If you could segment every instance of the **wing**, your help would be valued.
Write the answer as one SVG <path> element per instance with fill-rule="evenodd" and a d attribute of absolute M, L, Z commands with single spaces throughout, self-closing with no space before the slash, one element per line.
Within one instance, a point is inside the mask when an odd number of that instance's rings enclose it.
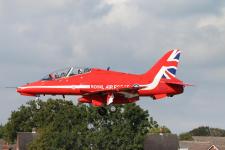
<path fill-rule="evenodd" d="M 80 91 L 84 94 L 82 94 L 82 98 L 79 99 L 80 102 L 86 102 L 91 103 L 96 106 L 100 106 L 105 105 L 103 104 L 109 105 L 113 103 L 126 103 L 133 102 L 139 99 L 138 89 L 139 90 L 146 87 L 144 86 L 139 86 L 136 85 L 128 88 L 119 88 L 103 90 L 95 90 L 91 91 L 85 90 Z"/>
<path fill-rule="evenodd" d="M 145 86 L 132 86 L 134 87 L 126 88 L 117 88 L 113 89 L 101 90 L 95 90 L 91 91 L 87 90 L 81 90 L 81 93 L 83 93 L 82 95 L 86 96 L 87 95 L 101 94 L 110 93 L 121 93 L 125 92 L 130 93 L 137 93 L 137 91 L 141 89 L 147 87 Z"/>

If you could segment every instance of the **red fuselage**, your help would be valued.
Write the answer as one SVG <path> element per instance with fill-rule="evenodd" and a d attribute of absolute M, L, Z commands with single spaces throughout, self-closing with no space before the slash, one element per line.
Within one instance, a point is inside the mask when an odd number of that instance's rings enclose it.
<path fill-rule="evenodd" d="M 109 71 L 98 69 L 93 68 L 89 73 L 84 74 L 80 74 L 68 77 L 61 78 L 52 80 L 42 80 L 28 84 L 18 88 L 17 91 L 22 94 L 35 96 L 38 95 L 81 95 L 86 92 L 90 92 L 102 90 L 112 90 L 120 88 L 127 88 L 132 87 L 136 84 L 140 85 L 144 85 L 149 83 L 149 81 L 144 80 L 141 75 L 139 75 L 117 72 L 113 71 Z M 140 96 L 151 96 L 159 94 L 163 94 L 165 93 L 169 95 L 173 95 L 182 93 L 183 89 L 175 86 L 166 85 L 162 79 L 156 89 L 151 90 L 147 90 L 141 89 L 137 91 Z"/>
<path fill-rule="evenodd" d="M 167 73 L 169 69 L 163 65 L 169 61 L 172 65 L 176 67 L 177 63 L 175 59 L 179 51 L 176 49 L 176 55 L 173 54 L 175 50 L 169 52 L 154 66 L 147 73 L 143 74 L 132 74 L 100 69 L 94 68 L 88 68 L 75 70 L 75 68 L 68 68 L 66 71 L 49 74 L 45 79 L 31 83 L 25 85 L 17 88 L 17 92 L 18 92 L 22 95 L 30 96 L 49 95 L 81 95 L 81 98 L 79 98 L 79 102 L 86 103 L 91 103 L 97 106 L 101 106 L 105 104 L 118 103 L 126 103 L 133 102 L 139 100 L 139 96 L 148 96 L 154 99 L 158 99 L 183 93 L 184 86 L 183 82 L 175 78 L 172 73 Z M 172 54 L 174 56 L 174 60 L 169 60 Z"/>

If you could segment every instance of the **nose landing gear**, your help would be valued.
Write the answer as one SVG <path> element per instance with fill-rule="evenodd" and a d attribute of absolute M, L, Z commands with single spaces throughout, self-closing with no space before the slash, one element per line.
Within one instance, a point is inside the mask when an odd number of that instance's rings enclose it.
<path fill-rule="evenodd" d="M 35 99 L 35 101 L 36 109 L 39 110 L 40 108 L 39 101 L 40 103 L 40 95 L 37 95 Z"/>

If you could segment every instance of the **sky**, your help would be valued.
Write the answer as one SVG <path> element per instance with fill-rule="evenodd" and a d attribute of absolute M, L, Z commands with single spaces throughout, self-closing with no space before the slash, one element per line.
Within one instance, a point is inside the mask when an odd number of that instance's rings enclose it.
<path fill-rule="evenodd" d="M 222 117 L 225 112 L 225 41 L 225 0 L 160 0 L 156 1 L 150 0 L 43 0 L 36 1 L 30 0 L 0 0 L 0 93 L 1 97 L 0 108 L 0 123 L 5 124 L 12 111 L 16 110 L 32 98 L 20 96 L 14 89 L 6 89 L 5 86 L 18 86 L 29 82 L 36 81 L 52 71 L 70 66 L 88 66 L 102 68 L 106 68 L 110 66 L 112 70 L 122 71 L 132 73 L 143 73 L 149 69 L 162 55 L 170 49 L 179 48 L 182 54 L 180 61 L 177 77 L 188 83 L 194 84 L 196 86 L 186 88 L 184 94 L 158 101 L 154 101 L 150 98 L 142 98 L 138 103 L 141 107 L 149 111 L 149 113 L 159 124 L 168 126 L 175 133 L 185 132 L 202 125 L 221 128 L 225 129 L 225 119 Z M 76 101 L 77 97 L 69 97 L 70 100 Z"/>

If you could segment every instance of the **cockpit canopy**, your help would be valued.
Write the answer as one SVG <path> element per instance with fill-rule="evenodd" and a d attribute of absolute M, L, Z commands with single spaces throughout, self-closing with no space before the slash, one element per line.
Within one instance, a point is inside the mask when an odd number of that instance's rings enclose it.
<path fill-rule="evenodd" d="M 81 68 L 73 67 L 69 67 L 71 68 L 67 68 L 63 69 L 53 72 L 46 76 L 41 79 L 42 80 L 50 80 L 57 79 L 65 77 L 67 77 L 79 74 L 83 74 L 91 71 L 91 68 L 85 67 L 87 68 Z"/>

